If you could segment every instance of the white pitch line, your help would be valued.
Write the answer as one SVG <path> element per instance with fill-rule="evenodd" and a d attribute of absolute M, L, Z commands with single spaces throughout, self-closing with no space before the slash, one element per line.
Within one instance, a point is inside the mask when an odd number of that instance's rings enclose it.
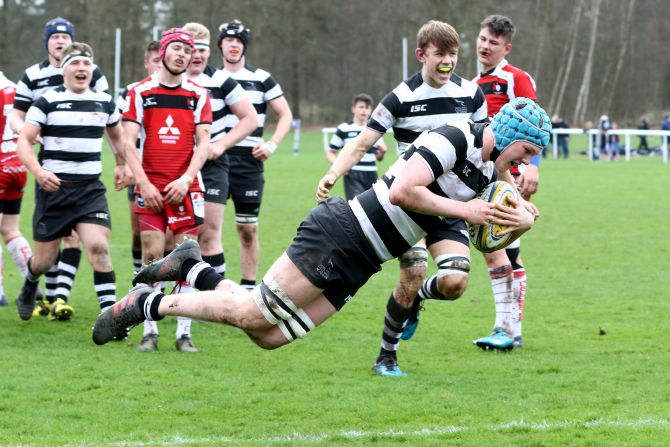
<path fill-rule="evenodd" d="M 376 438 L 427 437 L 439 435 L 446 435 L 471 431 L 504 431 L 517 428 L 540 432 L 559 428 L 580 427 L 587 429 L 605 427 L 624 427 L 628 428 L 659 427 L 670 426 L 670 422 L 666 419 L 643 418 L 634 420 L 630 420 L 617 418 L 612 420 L 604 419 L 597 419 L 581 421 L 573 421 L 569 420 L 553 422 L 549 421 L 531 422 L 522 420 L 503 423 L 490 426 L 450 426 L 412 430 L 365 431 L 357 430 L 352 430 L 318 433 L 305 433 L 297 432 L 284 436 L 265 436 L 245 438 L 226 436 L 220 436 L 196 438 L 187 438 L 177 435 L 170 439 L 159 441 L 124 441 L 105 444 L 97 442 L 91 444 L 81 443 L 65 445 L 60 447 L 136 447 L 159 446 L 169 447 L 193 444 L 206 444 L 219 445 L 232 444 L 236 445 L 245 444 L 257 444 L 264 445 L 294 443 L 313 444 L 325 442 L 336 438 L 355 439 Z M 15 444 L 7 447 L 43 447 L 43 445 L 29 444 Z"/>

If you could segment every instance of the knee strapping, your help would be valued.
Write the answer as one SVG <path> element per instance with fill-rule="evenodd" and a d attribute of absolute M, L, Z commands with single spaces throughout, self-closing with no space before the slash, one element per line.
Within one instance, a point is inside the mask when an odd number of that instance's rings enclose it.
<path fill-rule="evenodd" d="M 469 256 L 460 254 L 445 254 L 435 258 L 435 262 L 437 263 L 438 267 L 437 277 L 439 278 L 449 275 L 461 275 L 468 276 L 470 269 L 470 260 Z"/>
<path fill-rule="evenodd" d="M 414 246 L 404 253 L 398 258 L 400 263 L 400 268 L 417 267 L 426 267 L 428 262 L 428 255 L 426 247 Z"/>
<path fill-rule="evenodd" d="M 279 285 L 271 276 L 267 275 L 253 291 L 252 293 L 255 303 L 265 318 L 269 323 L 278 327 L 289 341 L 293 341 L 297 338 L 304 338 L 315 325 L 306 313 L 295 305 L 287 294 L 283 291 Z"/>

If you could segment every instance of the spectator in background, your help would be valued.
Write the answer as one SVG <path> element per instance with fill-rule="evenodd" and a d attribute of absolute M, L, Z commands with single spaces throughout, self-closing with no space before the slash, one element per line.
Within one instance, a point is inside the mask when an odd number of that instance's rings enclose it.
<path fill-rule="evenodd" d="M 594 148 L 594 160 L 598 161 L 601 153 L 606 154 L 609 152 L 608 139 L 608 132 L 611 127 L 611 121 L 607 115 L 601 115 L 598 126 L 599 132 L 600 130 L 597 140 L 597 144 Z"/>
<path fill-rule="evenodd" d="M 621 152 L 620 139 L 620 135 L 616 134 L 611 134 L 608 136 L 609 152 L 609 161 L 615 160 L 619 161 Z M 614 121 L 610 129 L 615 130 L 619 128 L 618 124 Z"/>
<path fill-rule="evenodd" d="M 567 134 L 563 134 L 559 133 L 556 138 L 557 144 L 557 150 L 559 158 L 562 155 L 565 160 L 569 157 L 569 142 L 570 136 Z M 552 129 L 566 129 L 570 127 L 568 122 L 563 117 L 555 114 L 552 118 Z"/>
<path fill-rule="evenodd" d="M 665 115 L 661 123 L 661 130 L 670 131 L 670 115 Z M 663 137 L 665 143 L 667 146 L 668 141 L 668 137 Z"/>
<path fill-rule="evenodd" d="M 639 144 L 637 150 L 639 154 L 648 154 L 650 151 L 647 141 L 647 135 L 639 135 Z M 638 127 L 639 130 L 649 130 L 649 123 L 646 117 L 642 117 L 642 118 Z"/>

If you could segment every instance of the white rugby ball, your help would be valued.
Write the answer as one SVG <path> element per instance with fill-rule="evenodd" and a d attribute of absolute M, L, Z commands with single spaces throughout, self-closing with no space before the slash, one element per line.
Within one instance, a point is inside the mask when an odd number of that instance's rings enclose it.
<path fill-rule="evenodd" d="M 471 243 L 479 250 L 486 253 L 496 251 L 504 248 L 509 245 L 520 236 L 515 231 L 501 236 L 500 233 L 505 230 L 507 226 L 488 224 L 474 225 L 468 224 L 469 236 Z M 503 181 L 496 181 L 489 184 L 477 198 L 492 203 L 498 203 L 504 206 L 511 207 L 510 198 L 518 199 L 515 187 L 508 183 Z"/>

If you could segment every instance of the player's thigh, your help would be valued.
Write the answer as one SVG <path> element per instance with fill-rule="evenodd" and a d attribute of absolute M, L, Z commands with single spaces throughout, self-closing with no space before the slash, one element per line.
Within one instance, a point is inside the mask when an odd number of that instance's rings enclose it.
<path fill-rule="evenodd" d="M 291 300 L 297 307 L 303 308 L 323 294 L 323 290 L 314 285 L 310 281 L 284 252 L 273 264 L 268 271 L 264 279 L 271 278 Z"/>
<path fill-rule="evenodd" d="M 144 230 L 140 232 L 140 236 L 142 247 L 142 259 L 145 264 L 155 260 L 163 257 L 166 241 L 165 233 L 160 231 L 150 231 Z"/>
<path fill-rule="evenodd" d="M 202 226 L 203 232 L 220 232 L 222 225 L 224 216 L 225 206 L 223 203 L 211 202 L 205 201 L 205 213 L 204 222 Z"/>

